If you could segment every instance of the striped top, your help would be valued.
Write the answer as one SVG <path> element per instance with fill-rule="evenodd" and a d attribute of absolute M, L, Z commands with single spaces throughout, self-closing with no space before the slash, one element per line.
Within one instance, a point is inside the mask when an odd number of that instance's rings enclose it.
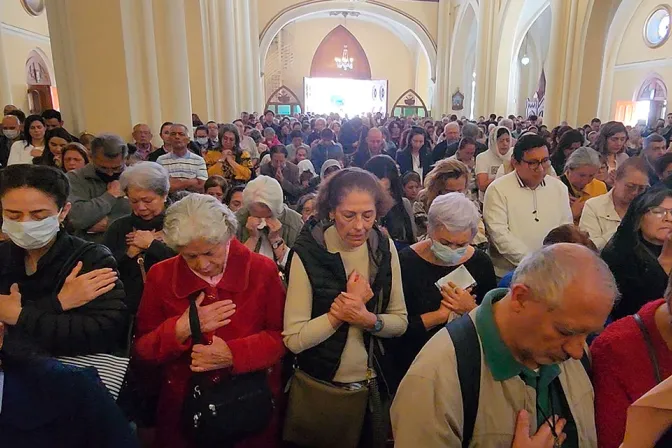
<path fill-rule="evenodd" d="M 166 168 L 170 177 L 177 178 L 207 180 L 208 176 L 205 162 L 203 158 L 195 154 L 190 151 L 186 151 L 186 154 L 182 156 L 178 156 L 173 153 L 172 152 L 161 156 L 157 159 L 157 162 Z"/>

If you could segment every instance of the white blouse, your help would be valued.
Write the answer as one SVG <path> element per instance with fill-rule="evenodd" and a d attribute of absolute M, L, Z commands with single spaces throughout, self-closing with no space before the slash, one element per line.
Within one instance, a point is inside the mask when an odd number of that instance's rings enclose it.
<path fill-rule="evenodd" d="M 45 146 L 38 147 L 31 145 L 27 144 L 26 140 L 21 140 L 12 144 L 7 164 L 8 166 L 16 164 L 33 164 L 33 157 L 30 152 L 34 149 L 36 149 L 43 151 Z"/>

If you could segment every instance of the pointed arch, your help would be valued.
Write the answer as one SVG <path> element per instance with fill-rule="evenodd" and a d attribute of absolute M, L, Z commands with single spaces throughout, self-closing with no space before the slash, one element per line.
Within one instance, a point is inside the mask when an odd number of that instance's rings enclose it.
<path fill-rule="evenodd" d="M 408 89 L 396 100 L 392 109 L 392 116 L 399 117 L 413 116 L 424 117 L 429 117 L 429 112 L 425 103 L 419 94 L 412 89 Z"/>
<path fill-rule="evenodd" d="M 342 25 L 338 25 L 326 35 L 318 47 L 312 59 L 310 77 L 348 78 L 357 79 L 371 79 L 371 69 L 369 61 L 365 51 L 361 44 L 353 34 Z M 347 48 L 348 57 L 353 59 L 353 69 L 345 71 L 338 68 L 334 58 L 339 57 L 344 53 L 344 48 Z"/>
<path fill-rule="evenodd" d="M 272 110 L 274 113 L 282 115 L 292 115 L 296 113 L 301 113 L 303 110 L 302 100 L 288 87 L 284 85 L 275 90 L 268 98 L 264 110 Z"/>
<path fill-rule="evenodd" d="M 668 95 L 668 90 L 666 85 L 661 76 L 657 73 L 654 72 L 649 74 L 641 84 L 633 100 L 636 101 L 667 101 Z"/>

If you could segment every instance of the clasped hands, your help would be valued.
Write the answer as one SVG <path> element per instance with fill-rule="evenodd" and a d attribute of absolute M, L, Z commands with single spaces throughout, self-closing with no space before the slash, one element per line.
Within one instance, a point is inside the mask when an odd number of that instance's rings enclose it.
<path fill-rule="evenodd" d="M 377 316 L 366 308 L 366 304 L 373 298 L 373 293 L 367 279 L 360 275 L 357 271 L 353 271 L 350 275 L 346 287 L 346 292 L 339 295 L 332 304 L 328 314 L 330 318 L 331 324 L 335 327 L 345 322 L 363 329 L 369 329 L 373 328 L 377 320 Z"/>
<path fill-rule="evenodd" d="M 163 241 L 163 231 L 154 231 L 134 230 L 126 235 L 127 254 L 130 258 L 134 258 L 145 250 L 149 248 L 154 240 Z"/>
<path fill-rule="evenodd" d="M 217 336 L 213 335 L 212 341 L 209 345 L 201 344 L 195 344 L 192 349 L 190 367 L 193 372 L 204 372 L 231 367 L 233 363 L 233 357 L 227 343 Z M 204 293 L 200 293 L 196 301 L 199 321 L 202 333 L 210 333 L 231 323 L 231 318 L 236 310 L 236 305 L 230 300 L 217 301 L 208 305 L 202 306 L 205 297 Z M 176 336 L 179 343 L 184 343 L 191 335 L 191 330 L 189 322 L 189 307 L 178 320 L 176 324 Z"/>

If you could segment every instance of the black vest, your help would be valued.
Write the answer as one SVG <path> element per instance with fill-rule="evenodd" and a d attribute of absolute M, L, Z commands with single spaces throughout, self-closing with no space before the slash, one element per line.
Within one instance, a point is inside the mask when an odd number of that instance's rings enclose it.
<path fill-rule="evenodd" d="M 323 239 L 324 231 L 329 227 L 311 219 L 303 228 L 292 249 L 302 261 L 310 282 L 313 294 L 312 311 L 311 319 L 329 312 L 332 303 L 340 293 L 346 291 L 347 277 L 340 254 L 327 251 Z M 375 226 L 370 233 L 367 242 L 370 264 L 370 275 L 374 278 L 369 280 L 374 296 L 367 304 L 367 309 L 373 313 L 377 308 L 378 300 L 382 300 L 382 313 L 386 310 L 389 303 L 392 283 L 390 241 Z M 311 376 L 324 381 L 332 381 L 339 367 L 342 353 L 347 339 L 349 324 L 344 323 L 331 337 L 314 347 L 304 351 L 297 357 L 299 367 Z M 368 345 L 370 334 L 364 333 L 364 340 Z M 291 273 L 289 264 L 286 272 Z M 288 260 L 292 259 L 291 253 Z"/>

